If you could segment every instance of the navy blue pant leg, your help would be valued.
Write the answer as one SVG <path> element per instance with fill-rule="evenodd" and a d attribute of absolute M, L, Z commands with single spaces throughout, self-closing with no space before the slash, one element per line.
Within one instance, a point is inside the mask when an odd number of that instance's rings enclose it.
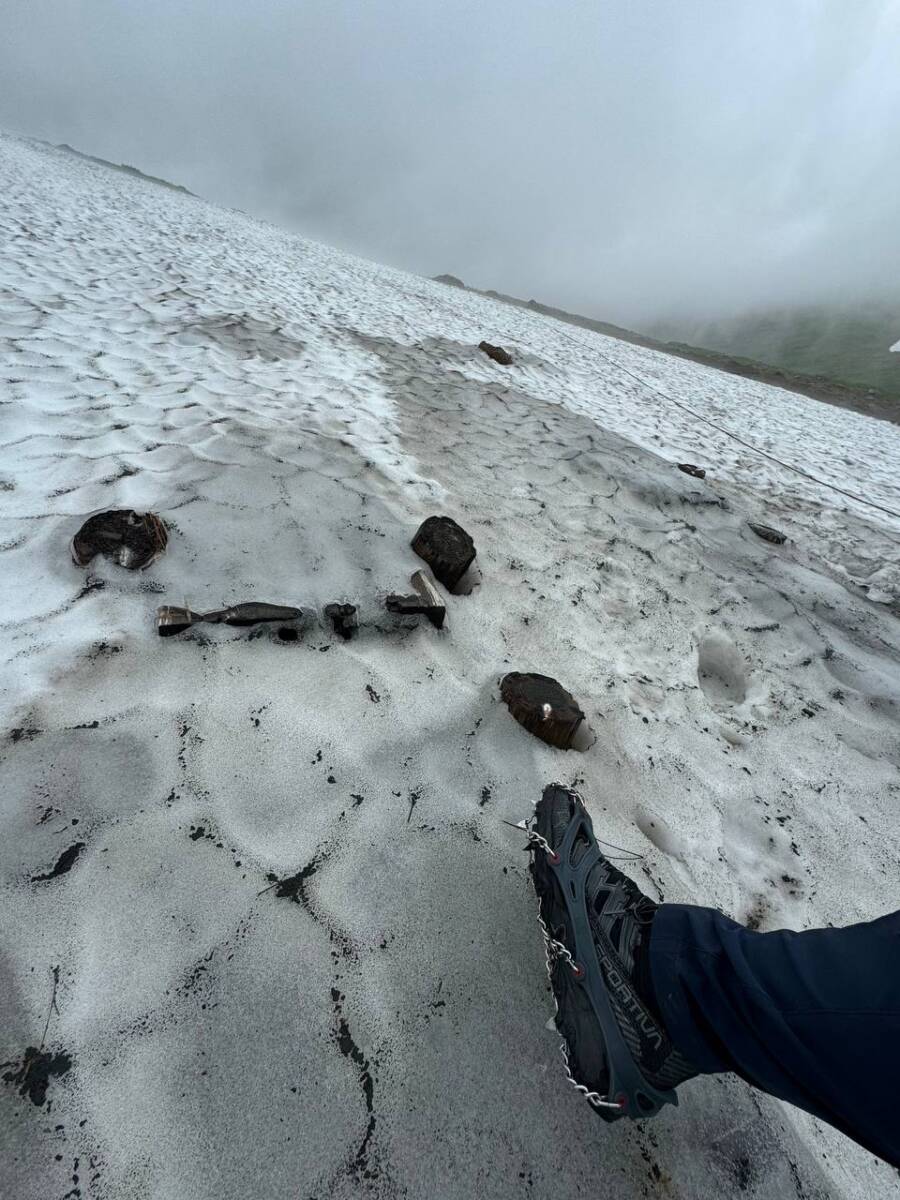
<path fill-rule="evenodd" d="M 900 1167 L 900 913 L 845 928 L 799 932 L 754 933 L 710 908 L 663 904 L 653 920 L 650 942 L 650 967 L 657 1003 L 674 1044 L 705 1073 L 733 1071 L 750 1083 L 825 1120 L 891 1164 Z"/>

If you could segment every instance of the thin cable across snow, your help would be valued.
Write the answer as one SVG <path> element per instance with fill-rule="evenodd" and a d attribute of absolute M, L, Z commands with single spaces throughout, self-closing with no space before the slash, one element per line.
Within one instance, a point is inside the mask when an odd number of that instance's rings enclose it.
<path fill-rule="evenodd" d="M 606 362 L 644 387 L 685 411 L 698 420 L 714 428 L 745 448 L 822 487 L 840 494 L 857 502 L 900 520 L 900 513 L 826 481 L 792 464 L 786 462 L 748 442 L 725 427 L 668 394 L 658 387 L 621 364 L 598 348 L 594 348 L 594 352 Z M 558 330 L 564 338 L 581 349 L 590 352 L 590 348 L 563 330 Z M 564 323 L 556 321 L 557 326 Z"/>

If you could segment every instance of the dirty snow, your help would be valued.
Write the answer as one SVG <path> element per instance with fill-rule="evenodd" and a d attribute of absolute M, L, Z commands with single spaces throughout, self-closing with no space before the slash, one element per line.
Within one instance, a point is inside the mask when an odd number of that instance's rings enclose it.
<path fill-rule="evenodd" d="M 900 428 L 594 334 L 338 253 L 275 228 L 21 138 L 0 139 L 0 575 L 3 671 L 0 683 L 0 948 L 3 989 L 0 1194 L 28 1198 L 460 1197 L 893 1197 L 897 1174 L 834 1131 L 730 1078 L 697 1079 L 681 1089 L 681 1106 L 646 1124 L 601 1125 L 563 1079 L 522 839 L 512 828 L 551 779 L 577 783 L 603 837 L 643 854 L 638 879 L 653 896 L 717 905 L 764 930 L 871 919 L 899 906 L 900 522 L 761 458 L 649 389 L 643 380 L 787 463 L 900 512 Z M 419 564 L 407 543 L 419 520 L 436 510 L 454 514 L 476 538 L 483 581 L 469 597 L 450 597 L 447 630 L 373 628 L 345 644 L 312 619 L 298 643 L 218 626 L 160 642 L 153 613 L 165 601 L 205 609 L 252 598 L 319 609 L 332 599 L 358 600 L 368 620 Z M 598 740 L 583 756 L 545 748 L 513 722 L 498 699 L 497 678 L 510 669 L 554 674 L 581 700 Z M 109 506 L 157 510 L 171 527 L 167 554 L 137 577 L 103 561 L 75 568 L 67 544 L 87 514 Z M 15 1084 L 27 1047 L 41 1048 L 45 1094 Z M 782 528 L 791 540 L 774 548 L 748 530 L 748 517 Z M 475 348 L 483 338 L 512 350 L 514 366 L 499 368 Z M 709 468 L 703 483 L 674 469 L 684 459 Z"/>

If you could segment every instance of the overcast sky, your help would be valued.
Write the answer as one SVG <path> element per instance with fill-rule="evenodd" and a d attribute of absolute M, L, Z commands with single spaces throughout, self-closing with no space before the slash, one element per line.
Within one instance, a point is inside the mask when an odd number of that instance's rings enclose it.
<path fill-rule="evenodd" d="M 451 272 L 470 282 L 626 323 L 677 313 L 731 312 L 762 304 L 900 293 L 900 0 L 311 0 L 3 0 L 0 4 L 0 126 L 133 165 L 327 242 L 424 274 Z"/>

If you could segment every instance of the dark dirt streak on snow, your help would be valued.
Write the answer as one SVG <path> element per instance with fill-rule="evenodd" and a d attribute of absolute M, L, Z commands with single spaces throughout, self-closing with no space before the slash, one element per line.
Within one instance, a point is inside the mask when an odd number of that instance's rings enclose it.
<path fill-rule="evenodd" d="M 332 944 L 337 946 L 341 956 L 355 962 L 359 954 L 352 938 L 318 909 L 310 895 L 307 888 L 308 882 L 327 861 L 333 852 L 333 846 L 327 846 L 317 852 L 309 862 L 295 874 L 281 878 L 270 872 L 266 877 L 269 881 L 269 887 L 264 889 L 262 894 L 273 889 L 276 897 L 288 899 L 302 907 L 311 918 L 326 931 Z"/>
<path fill-rule="evenodd" d="M 47 873 L 33 876 L 31 881 L 35 883 L 50 881 L 68 872 L 74 865 L 86 844 L 82 842 L 77 842 L 65 850 L 60 856 L 52 870 Z"/>
<path fill-rule="evenodd" d="M 341 1008 L 346 995 L 336 986 L 332 986 L 331 993 L 337 1024 L 333 1034 L 335 1044 L 342 1055 L 353 1063 L 357 1070 L 368 1117 L 362 1140 L 350 1159 L 347 1168 L 352 1178 L 372 1181 L 381 1177 L 381 1171 L 371 1160 L 372 1154 L 371 1144 L 376 1125 L 373 1066 L 355 1040 Z M 355 958 L 356 951 L 350 939 L 330 924 L 317 910 L 307 889 L 308 882 L 329 858 L 331 850 L 327 848 L 317 852 L 307 864 L 293 875 L 280 878 L 271 873 L 267 875 L 276 897 L 289 899 L 303 908 L 315 921 L 326 929 L 332 942 L 338 943 L 344 957 Z M 359 804 L 363 797 L 353 797 Z"/>
<path fill-rule="evenodd" d="M 370 1063 L 352 1036 L 341 1006 L 344 996 L 336 987 L 332 987 L 331 995 L 338 1024 L 335 1034 L 335 1041 L 341 1053 L 352 1062 L 357 1068 L 368 1115 L 368 1121 L 363 1138 L 350 1165 L 350 1170 L 353 1175 L 362 1174 L 363 1178 L 369 1179 L 377 1177 L 378 1171 L 376 1167 L 369 1165 L 369 1147 L 375 1129 L 376 1121 L 374 1110 L 374 1080 Z"/>
<path fill-rule="evenodd" d="M 275 895 L 280 898 L 287 898 L 302 906 L 314 919 L 319 920 L 312 908 L 306 889 L 306 881 L 314 875 L 324 860 L 323 856 L 319 855 L 312 858 L 309 863 L 293 875 L 279 879 L 272 874 L 266 876 L 275 886 Z"/>
<path fill-rule="evenodd" d="M 30 1099 L 34 1105 L 40 1107 L 45 1104 L 51 1078 L 62 1076 L 68 1072 L 72 1064 L 71 1056 L 63 1050 L 54 1054 L 29 1045 L 20 1063 L 8 1062 L 1 1065 L 13 1069 L 4 1071 L 2 1079 L 16 1088 L 21 1096 Z"/>

